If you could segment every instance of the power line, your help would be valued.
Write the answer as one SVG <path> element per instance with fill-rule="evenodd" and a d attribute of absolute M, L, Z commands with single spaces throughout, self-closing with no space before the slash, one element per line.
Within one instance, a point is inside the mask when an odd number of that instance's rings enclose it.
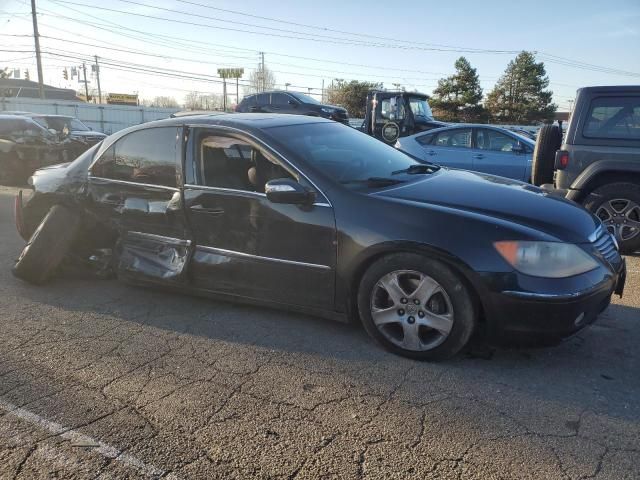
<path fill-rule="evenodd" d="M 448 52 L 472 53 L 514 54 L 517 51 L 486 51 L 480 52 L 474 49 L 459 49 L 428 47 L 422 47 L 415 45 L 400 45 L 375 43 L 349 39 L 338 39 L 329 36 L 299 32 L 293 32 L 299 35 L 306 35 L 310 37 L 320 37 L 318 38 L 303 38 L 296 36 L 238 29 L 182 20 L 166 18 L 134 12 L 129 12 L 121 10 L 103 7 L 65 0 L 50 0 L 54 3 L 61 4 L 67 4 L 86 7 L 88 8 L 135 16 L 168 22 L 215 29 L 245 33 L 292 39 L 345 45 L 364 46 L 380 48 L 387 48 L 409 50 L 443 51 Z M 270 27 L 256 26 L 256 27 L 276 31 L 283 30 Z M 151 8 L 159 8 L 165 10 L 164 8 L 139 3 L 139 5 Z M 218 19 L 216 20 L 228 23 L 242 23 Z"/>

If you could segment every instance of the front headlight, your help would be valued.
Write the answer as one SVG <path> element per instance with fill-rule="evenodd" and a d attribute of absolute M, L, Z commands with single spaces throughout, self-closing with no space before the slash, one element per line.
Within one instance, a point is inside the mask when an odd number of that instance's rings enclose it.
<path fill-rule="evenodd" d="M 494 243 L 495 248 L 506 261 L 515 269 L 524 274 L 538 277 L 555 278 L 563 278 L 587 272 L 598 267 L 597 261 L 576 245 L 566 243 L 523 241 L 502 241 Z"/>

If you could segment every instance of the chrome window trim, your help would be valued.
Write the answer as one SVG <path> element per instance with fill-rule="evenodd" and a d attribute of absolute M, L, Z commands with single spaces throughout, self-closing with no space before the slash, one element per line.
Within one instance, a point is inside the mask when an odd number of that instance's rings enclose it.
<path fill-rule="evenodd" d="M 141 183 L 103 177 L 88 175 L 88 179 L 91 180 L 93 179 L 116 183 L 120 184 L 147 187 L 162 189 L 179 193 L 180 189 L 176 187 L 171 187 L 162 185 Z"/>
<path fill-rule="evenodd" d="M 282 263 L 286 264 L 325 270 L 331 270 L 330 266 L 283 259 L 256 255 L 230 250 L 213 247 L 196 245 L 196 250 L 200 250 L 225 256 L 232 256 L 270 262 Z"/>
<path fill-rule="evenodd" d="M 234 189 L 230 188 L 222 187 L 207 186 L 191 184 L 184 184 L 184 188 L 209 190 L 221 192 L 236 193 L 247 194 L 253 196 L 266 197 L 265 193 L 251 191 L 251 190 Z"/>
<path fill-rule="evenodd" d="M 206 186 L 190 184 L 184 184 L 184 188 L 195 189 L 201 189 L 215 191 L 224 193 L 243 194 L 247 194 L 250 196 L 255 196 L 263 198 L 266 198 L 266 194 L 259 192 L 255 192 L 248 190 L 234 189 L 222 187 L 218 187 Z M 312 203 L 312 206 L 323 207 L 332 207 L 331 204 L 323 202 Z"/>
<path fill-rule="evenodd" d="M 191 123 L 184 125 L 189 128 L 202 128 L 216 130 L 214 129 L 226 130 L 231 132 L 249 137 L 255 142 L 269 150 L 273 151 L 281 160 L 303 177 L 326 199 L 329 206 L 332 206 L 329 198 L 311 179 L 292 163 L 280 152 L 271 146 L 264 143 L 263 141 L 247 131 L 236 128 L 223 125 Z"/>
<path fill-rule="evenodd" d="M 175 245 L 183 246 L 187 247 L 191 245 L 191 240 L 186 239 L 182 239 L 160 235 L 142 232 L 134 231 L 128 231 L 127 234 L 128 235 L 158 241 L 171 243 Z"/>

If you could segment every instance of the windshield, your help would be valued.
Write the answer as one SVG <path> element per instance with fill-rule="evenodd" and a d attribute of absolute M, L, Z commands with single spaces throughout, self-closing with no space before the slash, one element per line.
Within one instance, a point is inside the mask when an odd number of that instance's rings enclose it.
<path fill-rule="evenodd" d="M 409 99 L 411 109 L 415 117 L 418 117 L 429 120 L 433 120 L 433 115 L 430 106 L 426 100 L 421 98 L 414 97 Z"/>
<path fill-rule="evenodd" d="M 286 149 L 288 154 L 313 167 L 333 181 L 347 185 L 351 188 L 366 187 L 368 179 L 390 179 L 395 183 L 415 178 L 408 174 L 402 175 L 397 173 L 414 165 L 421 165 L 416 159 L 374 138 L 347 126 L 332 122 L 266 128 L 264 132 L 271 136 Z"/>
<path fill-rule="evenodd" d="M 71 131 L 89 131 L 92 130 L 79 120 L 75 118 L 72 118 L 70 122 Z"/>
<path fill-rule="evenodd" d="M 317 100 L 307 95 L 301 93 L 295 92 L 287 92 L 291 95 L 298 100 L 303 103 L 320 105 L 322 103 Z"/>

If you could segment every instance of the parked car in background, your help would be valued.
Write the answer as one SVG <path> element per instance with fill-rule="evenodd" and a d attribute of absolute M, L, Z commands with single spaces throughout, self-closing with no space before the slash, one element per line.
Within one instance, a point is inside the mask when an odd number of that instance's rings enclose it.
<path fill-rule="evenodd" d="M 71 159 L 76 157 L 92 146 L 103 140 L 108 135 L 93 130 L 78 119 L 72 116 L 48 114 L 44 114 L 29 112 L 6 112 L 10 114 L 15 114 L 23 116 L 28 116 L 45 128 L 56 132 L 60 139 L 68 139 L 72 142 L 69 148 Z"/>
<path fill-rule="evenodd" d="M 573 111 L 564 136 L 556 124 L 544 126 L 539 132 L 534 156 L 533 179 L 535 184 L 582 204 L 602 220 L 610 232 L 614 233 L 623 253 L 632 253 L 640 250 L 640 86 L 601 86 L 578 89 Z"/>
<path fill-rule="evenodd" d="M 492 333 L 558 339 L 589 325 L 608 306 L 612 293 L 623 294 L 626 269 L 613 240 L 596 217 L 568 200 L 545 194 L 534 186 L 500 177 L 428 165 L 352 128 L 325 119 L 288 115 L 231 114 L 215 116 L 184 117 L 148 123 L 117 132 L 70 164 L 38 171 L 32 178 L 33 193 L 24 205 L 18 196 L 15 215 L 18 231 L 28 242 L 13 269 L 16 276 L 38 284 L 47 280 L 69 252 L 93 260 L 99 252 L 112 251 L 111 265 L 121 278 L 138 283 L 315 313 L 335 319 L 360 319 L 368 333 L 392 352 L 418 359 L 448 358 L 462 349 L 479 327 Z"/>
<path fill-rule="evenodd" d="M 14 115 L 0 115 L 0 184 L 24 184 L 30 175 L 37 169 L 46 166 L 68 161 L 70 153 L 71 143 L 67 140 L 60 140 L 56 134 L 39 124 L 29 117 Z"/>
<path fill-rule="evenodd" d="M 245 96 L 236 109 L 237 112 L 246 113 L 267 113 L 290 114 L 314 116 L 330 119 L 348 125 L 348 114 L 347 110 L 341 107 L 331 105 L 323 104 L 312 97 L 298 92 L 288 91 L 271 91 Z"/>
<path fill-rule="evenodd" d="M 422 160 L 449 167 L 477 171 L 528 182 L 531 177 L 531 166 L 534 143 L 531 139 L 520 135 L 507 129 L 486 125 L 463 124 L 441 128 L 398 139 L 395 147 L 412 155 Z"/>

